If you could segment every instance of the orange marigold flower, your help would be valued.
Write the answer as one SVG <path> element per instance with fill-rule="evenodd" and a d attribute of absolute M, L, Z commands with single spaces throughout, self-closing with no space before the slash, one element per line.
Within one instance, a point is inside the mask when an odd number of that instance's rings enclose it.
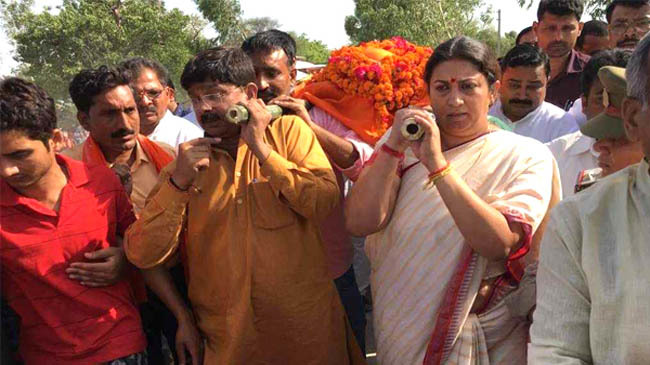
<path fill-rule="evenodd" d="M 374 101 L 374 107 L 377 112 L 377 127 L 379 131 L 385 130 L 392 122 L 392 115 L 397 109 L 419 101 L 427 94 L 426 86 L 422 79 L 426 63 L 432 52 L 432 48 L 415 45 L 399 37 L 394 37 L 386 40 L 366 42 L 362 43 L 357 46 L 348 46 L 332 52 L 327 66 L 313 76 L 309 82 L 329 81 L 339 87 L 347 94 L 360 96 Z"/>

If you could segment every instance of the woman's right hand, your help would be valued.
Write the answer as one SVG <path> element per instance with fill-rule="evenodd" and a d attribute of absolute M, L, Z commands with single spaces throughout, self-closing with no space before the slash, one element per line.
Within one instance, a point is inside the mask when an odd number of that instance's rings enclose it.
<path fill-rule="evenodd" d="M 203 341 L 198 331 L 192 314 L 188 310 L 188 313 L 178 317 L 178 328 L 176 334 L 176 350 L 180 365 L 190 364 L 185 353 L 189 353 L 191 357 L 191 365 L 199 365 L 203 364 Z"/>
<path fill-rule="evenodd" d="M 404 152 L 409 146 L 409 141 L 402 136 L 401 130 L 407 119 L 412 118 L 418 109 L 412 108 L 404 108 L 396 111 L 391 129 L 390 135 L 386 142 L 387 146 L 399 152 Z"/>

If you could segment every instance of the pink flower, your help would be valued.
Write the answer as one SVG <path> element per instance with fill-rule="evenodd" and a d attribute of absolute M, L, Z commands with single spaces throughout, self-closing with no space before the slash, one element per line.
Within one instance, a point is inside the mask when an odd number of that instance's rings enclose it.
<path fill-rule="evenodd" d="M 370 66 L 370 71 L 374 71 L 377 76 L 377 77 L 381 76 L 381 75 L 383 71 L 380 65 L 378 64 L 374 64 Z"/>
<path fill-rule="evenodd" d="M 358 80 L 362 81 L 366 80 L 366 75 L 368 71 L 367 67 L 361 66 L 362 67 L 357 67 L 354 72 Z"/>

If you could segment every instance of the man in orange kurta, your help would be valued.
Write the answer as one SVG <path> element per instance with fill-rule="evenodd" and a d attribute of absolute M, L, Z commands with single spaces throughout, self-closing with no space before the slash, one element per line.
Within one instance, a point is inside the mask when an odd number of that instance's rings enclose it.
<path fill-rule="evenodd" d="M 214 49 L 202 52 L 192 59 L 185 68 L 181 81 L 191 98 L 198 118 L 208 137 L 180 144 L 178 158 L 164 169 L 157 185 L 150 195 L 140 220 L 128 230 L 125 246 L 128 259 L 138 267 L 149 268 L 162 264 L 179 250 L 180 235 L 185 235 L 187 241 L 180 249 L 186 260 L 190 302 L 200 333 L 206 338 L 204 364 L 364 364 L 363 356 L 354 340 L 334 285 L 329 278 L 323 248 L 318 232 L 318 221 L 326 216 L 337 203 L 338 189 L 335 177 L 328 160 L 310 128 L 297 116 L 285 116 L 272 121 L 262 102 L 256 98 L 255 74 L 251 60 L 240 49 Z M 250 120 L 240 126 L 226 122 L 224 116 L 228 107 L 238 103 L 246 105 L 251 115 Z M 179 299 L 166 299 L 174 313 L 181 313 Z M 179 317 L 179 328 L 191 326 L 183 315 Z"/>

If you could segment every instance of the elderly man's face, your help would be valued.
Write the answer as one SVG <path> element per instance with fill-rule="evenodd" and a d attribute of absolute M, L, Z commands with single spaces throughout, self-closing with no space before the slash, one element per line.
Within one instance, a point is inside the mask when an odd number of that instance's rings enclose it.
<path fill-rule="evenodd" d="M 644 5 L 639 8 L 630 7 L 622 5 L 617 5 L 614 9 L 608 26 L 609 32 L 609 44 L 611 48 L 619 48 L 634 49 L 640 40 L 650 29 L 650 5 Z"/>
<path fill-rule="evenodd" d="M 169 100 L 169 88 L 162 84 L 154 70 L 148 68 L 144 68 L 136 79 L 132 82 L 132 86 L 135 92 L 142 132 L 145 134 L 151 134 L 155 128 L 168 110 Z"/>
<path fill-rule="evenodd" d="M 636 100 L 638 99 L 627 97 L 629 98 L 624 99 L 622 107 L 622 115 L 626 134 L 629 140 L 636 142 L 641 145 L 642 154 L 645 158 L 650 159 L 650 100 Z M 645 72 L 646 75 L 650 75 L 650 66 Z M 647 95 L 648 81 L 650 80 L 646 80 L 646 93 Z M 646 58 L 650 56 L 650 54 L 646 54 Z"/>
<path fill-rule="evenodd" d="M 607 138 L 598 140 L 593 147 L 599 154 L 597 159 L 598 165 L 603 171 L 603 176 L 607 176 L 629 166 L 640 162 L 643 157 L 643 152 L 641 144 L 637 141 L 632 141 L 625 137 L 615 139 Z"/>

